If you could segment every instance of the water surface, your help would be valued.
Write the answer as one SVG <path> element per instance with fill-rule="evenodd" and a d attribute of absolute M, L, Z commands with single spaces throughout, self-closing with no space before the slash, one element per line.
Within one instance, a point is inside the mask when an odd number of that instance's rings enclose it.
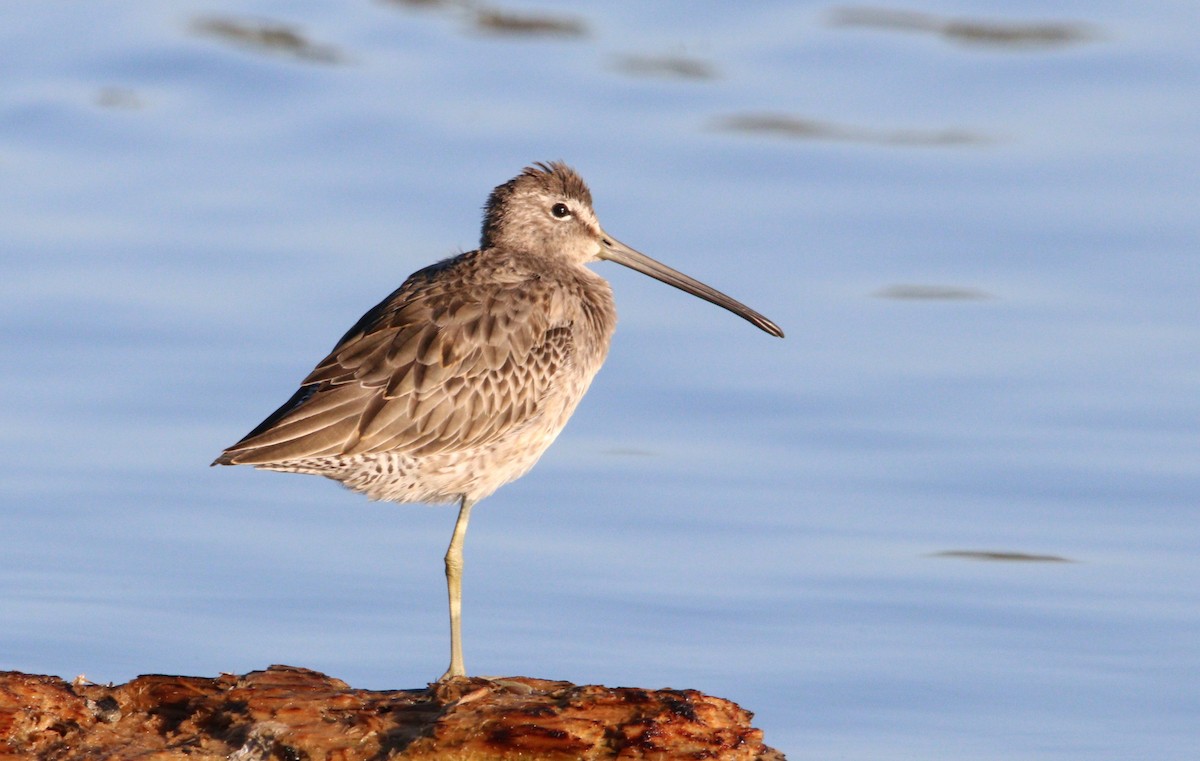
<path fill-rule="evenodd" d="M 536 469 L 476 510 L 467 546 L 465 637 L 469 670 L 619 685 L 690 687 L 738 700 L 791 759 L 1190 759 L 1200 738 L 1200 394 L 1197 12 L 1186 4 L 1067 3 L 1052 10 L 1035 3 L 884 6 L 528 3 L 511 7 L 399 2 L 49 3 L 8 6 L 0 50 L 1 331 L 7 359 L 0 368 L 0 668 L 119 682 L 148 671 L 208 675 L 285 663 L 316 668 L 365 688 L 416 687 L 442 672 L 447 654 L 441 559 L 454 517 L 449 509 L 375 504 L 316 479 L 206 465 L 275 407 L 352 322 L 416 268 L 475 245 L 486 192 L 533 160 L 567 159 L 589 180 L 605 227 L 632 245 L 738 297 L 781 323 L 789 337 L 778 342 L 722 311 L 611 264 L 596 267 L 615 284 L 622 320 L 609 361 L 569 427 Z"/>

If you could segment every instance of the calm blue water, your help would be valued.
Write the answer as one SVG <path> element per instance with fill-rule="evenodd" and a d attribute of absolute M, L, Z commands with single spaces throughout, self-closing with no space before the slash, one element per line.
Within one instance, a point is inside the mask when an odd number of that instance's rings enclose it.
<path fill-rule="evenodd" d="M 1193 759 L 1200 740 L 1200 176 L 1200 7 L 1187 3 L 1065 3 L 957 3 L 914 2 L 886 13 L 821 4 L 520 4 L 508 12 L 555 16 L 560 34 L 500 33 L 479 28 L 467 6 L 295 2 L 9 3 L 0 30 L 0 307 L 0 668 L 120 682 L 147 671 L 209 675 L 286 663 L 320 669 L 364 688 L 417 687 L 444 670 L 447 644 L 441 560 L 454 511 L 371 503 L 320 479 L 206 466 L 275 407 L 352 322 L 415 268 L 474 245 L 486 193 L 532 160 L 567 159 L 590 181 L 601 219 L 617 237 L 761 309 L 789 332 L 780 342 L 717 309 L 608 263 L 623 317 L 610 359 L 566 432 L 535 471 L 477 509 L 467 544 L 465 635 L 469 670 L 621 685 L 692 687 L 734 699 L 755 712 L 768 742 L 795 759 Z M 1060 557 L 1072 562 L 984 561 L 936 553 L 981 550 Z"/>

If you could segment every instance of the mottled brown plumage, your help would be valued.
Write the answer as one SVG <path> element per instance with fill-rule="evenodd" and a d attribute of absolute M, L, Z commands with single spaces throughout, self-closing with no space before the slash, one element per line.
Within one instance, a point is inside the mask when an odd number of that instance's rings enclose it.
<path fill-rule="evenodd" d="M 538 164 L 493 191 L 487 205 L 480 248 L 420 270 L 358 321 L 302 382 L 294 396 L 213 463 L 328 476 L 372 498 L 402 502 L 461 502 L 460 515 L 446 560 L 451 602 L 452 663 L 444 677 L 463 675 L 458 619 L 461 548 L 471 505 L 529 470 L 562 429 L 605 359 L 616 318 L 610 285 L 584 265 L 602 258 L 622 263 L 736 312 L 771 334 L 783 336 L 775 324 L 732 299 L 625 246 L 602 231 L 591 205 L 591 194 L 581 178 L 566 165 Z"/>

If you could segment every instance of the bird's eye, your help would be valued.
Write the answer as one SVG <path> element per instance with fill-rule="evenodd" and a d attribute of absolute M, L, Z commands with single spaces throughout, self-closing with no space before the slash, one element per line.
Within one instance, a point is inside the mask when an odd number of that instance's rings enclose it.
<path fill-rule="evenodd" d="M 570 209 L 564 203 L 556 203 L 551 209 L 551 214 L 556 218 L 563 219 L 571 215 Z"/>

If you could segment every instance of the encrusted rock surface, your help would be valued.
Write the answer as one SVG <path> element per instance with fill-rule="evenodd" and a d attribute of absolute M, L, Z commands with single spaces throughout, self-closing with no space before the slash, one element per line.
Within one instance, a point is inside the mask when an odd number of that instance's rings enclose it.
<path fill-rule="evenodd" d="M 522 677 L 498 679 L 462 678 L 416 690 L 372 691 L 354 689 L 342 681 L 311 670 L 274 665 L 266 670 L 214 678 L 147 675 L 122 685 L 108 686 L 16 672 L 0 672 L 0 759 L 33 758 L 60 761 L 104 759 L 279 760 L 455 759 L 461 761 L 536 759 L 701 759 L 782 761 L 783 755 L 763 744 L 761 731 L 750 726 L 751 714 L 731 702 L 690 690 L 650 690 L 588 686 Z"/>

